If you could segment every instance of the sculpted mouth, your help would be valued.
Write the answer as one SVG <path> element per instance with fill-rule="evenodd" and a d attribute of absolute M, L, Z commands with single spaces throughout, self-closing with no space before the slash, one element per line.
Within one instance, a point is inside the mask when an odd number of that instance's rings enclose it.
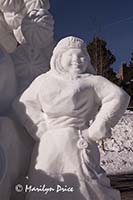
<path fill-rule="evenodd" d="M 82 70 L 80 68 L 76 67 L 74 68 L 73 66 L 72 71 L 76 72 L 80 72 Z"/>
<path fill-rule="evenodd" d="M 72 63 L 72 65 L 77 65 L 78 66 L 82 64 L 78 63 Z"/>

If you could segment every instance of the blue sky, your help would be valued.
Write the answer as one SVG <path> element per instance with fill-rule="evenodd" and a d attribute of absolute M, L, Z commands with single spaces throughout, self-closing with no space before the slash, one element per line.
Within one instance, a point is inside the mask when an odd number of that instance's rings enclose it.
<path fill-rule="evenodd" d="M 113 66 L 116 71 L 119 65 L 124 62 L 129 62 L 131 53 L 133 50 L 133 0 L 74 0 L 50 0 L 51 7 L 50 11 L 54 17 L 55 23 L 55 37 L 57 41 L 66 36 L 71 35 L 80 37 L 85 40 L 86 43 L 90 42 L 95 35 L 99 35 L 99 36 L 107 41 L 107 45 L 108 47 L 116 57 L 116 61 Z"/>

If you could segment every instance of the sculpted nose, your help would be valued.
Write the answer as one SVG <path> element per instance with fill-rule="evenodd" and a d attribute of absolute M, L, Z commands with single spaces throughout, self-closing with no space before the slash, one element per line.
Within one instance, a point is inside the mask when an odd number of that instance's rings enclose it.
<path fill-rule="evenodd" d="M 73 53 L 72 60 L 74 61 L 78 61 L 78 56 L 74 54 Z"/>

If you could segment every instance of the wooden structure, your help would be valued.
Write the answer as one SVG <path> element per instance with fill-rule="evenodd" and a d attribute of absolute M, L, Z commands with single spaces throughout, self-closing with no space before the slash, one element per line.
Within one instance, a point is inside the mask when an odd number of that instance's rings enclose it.
<path fill-rule="evenodd" d="M 113 188 L 120 190 L 121 194 L 121 199 L 124 200 L 133 200 L 133 174 L 120 174 L 122 175 L 117 175 L 109 176 L 110 180 L 111 180 L 111 184 Z"/>

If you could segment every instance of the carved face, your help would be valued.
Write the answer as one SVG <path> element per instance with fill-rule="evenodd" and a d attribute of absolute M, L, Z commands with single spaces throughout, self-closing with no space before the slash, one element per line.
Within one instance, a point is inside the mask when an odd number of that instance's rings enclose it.
<path fill-rule="evenodd" d="M 70 49 L 66 51 L 62 54 L 61 60 L 61 64 L 63 68 L 66 72 L 68 72 L 72 74 L 80 74 L 84 72 L 85 72 L 86 69 L 88 65 L 89 61 L 89 59 L 81 49 Z"/>

